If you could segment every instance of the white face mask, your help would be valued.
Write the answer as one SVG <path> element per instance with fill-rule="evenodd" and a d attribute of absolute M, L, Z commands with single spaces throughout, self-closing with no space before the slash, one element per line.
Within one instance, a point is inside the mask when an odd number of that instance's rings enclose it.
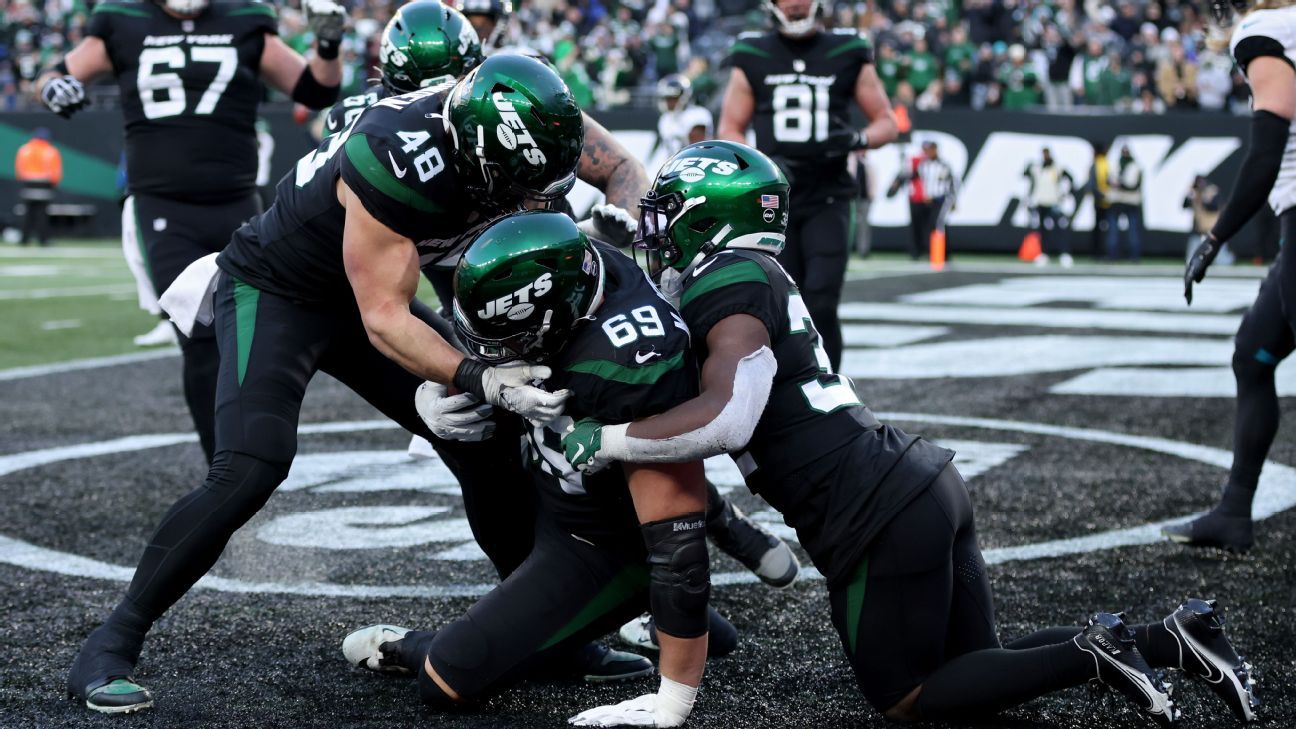
<path fill-rule="evenodd" d="M 209 6 L 209 0 L 164 0 L 163 5 L 169 10 L 178 14 L 191 16 L 199 14 Z"/>

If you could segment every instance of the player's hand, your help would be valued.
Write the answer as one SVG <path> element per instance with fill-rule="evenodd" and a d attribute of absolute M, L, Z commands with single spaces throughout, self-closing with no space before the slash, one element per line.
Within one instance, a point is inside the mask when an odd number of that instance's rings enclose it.
<path fill-rule="evenodd" d="M 576 726 L 606 727 L 627 726 L 654 727 L 677 727 L 683 724 L 687 716 L 662 716 L 657 710 L 658 694 L 647 694 L 618 704 L 597 707 L 580 713 L 568 719 L 569 723 Z"/>
<path fill-rule="evenodd" d="M 868 148 L 868 139 L 866 134 L 861 130 L 848 127 L 841 127 L 829 132 L 825 142 L 826 147 L 831 151 L 841 154 L 847 154 L 854 151 Z"/>
<path fill-rule="evenodd" d="M 534 386 L 535 381 L 547 380 L 553 373 L 550 368 L 521 363 L 505 364 L 498 367 L 488 367 L 477 361 L 476 365 L 482 367 L 478 387 L 464 387 L 470 392 L 476 392 L 487 402 L 518 414 L 534 425 L 544 425 L 561 415 L 566 402 L 572 395 L 572 390 L 560 390 L 556 392 L 548 392 Z M 459 384 L 459 375 L 455 374 L 455 382 Z"/>
<path fill-rule="evenodd" d="M 588 221 L 583 221 L 579 226 L 584 232 L 619 248 L 627 248 L 633 243 L 637 235 L 637 222 L 625 208 L 610 204 L 600 204 L 593 207 Z"/>
<path fill-rule="evenodd" d="M 73 113 L 87 105 L 85 89 L 82 83 L 71 74 L 52 78 L 44 85 L 41 91 L 41 98 L 44 105 L 53 112 L 68 119 Z"/>
<path fill-rule="evenodd" d="M 593 474 L 609 465 L 611 461 L 600 456 L 603 424 L 592 418 L 584 418 L 569 427 L 562 440 L 564 456 L 574 469 L 583 474 Z"/>
<path fill-rule="evenodd" d="M 302 0 L 302 6 L 308 26 L 314 37 L 323 58 L 336 58 L 336 52 L 342 37 L 347 17 L 346 8 L 332 0 Z M 329 56 L 324 54 L 331 51 L 333 55 Z"/>
<path fill-rule="evenodd" d="M 491 405 L 482 401 L 478 396 L 467 392 L 448 397 L 448 388 L 438 383 L 426 382 L 416 390 L 415 401 L 416 411 L 435 436 L 442 439 L 469 442 L 482 441 L 492 436 L 496 424 L 490 419 L 493 409 Z"/>
<path fill-rule="evenodd" d="M 1184 277 L 1184 294 L 1187 304 L 1191 306 L 1192 298 L 1192 288 L 1194 283 L 1200 283 L 1203 279 L 1208 268 L 1216 258 L 1223 244 L 1212 236 L 1207 235 L 1191 256 L 1186 266 Z"/>

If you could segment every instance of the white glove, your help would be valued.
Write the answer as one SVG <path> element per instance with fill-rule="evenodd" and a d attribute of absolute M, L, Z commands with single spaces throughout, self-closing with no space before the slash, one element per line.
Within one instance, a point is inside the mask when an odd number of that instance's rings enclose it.
<path fill-rule="evenodd" d="M 342 37 L 347 17 L 346 8 L 332 0 L 302 0 L 302 7 L 310 30 L 320 44 L 336 46 L 340 41 Z"/>
<path fill-rule="evenodd" d="M 42 101 L 48 109 L 66 118 L 86 104 L 84 87 L 80 81 L 70 74 L 50 79 L 41 90 Z"/>
<path fill-rule="evenodd" d="M 566 401 L 571 394 L 567 389 L 551 393 L 532 385 L 532 381 L 542 381 L 551 376 L 552 372 L 549 367 L 529 365 L 522 363 L 510 364 L 486 368 L 481 374 L 481 386 L 486 401 L 523 416 L 534 426 L 543 426 L 562 414 Z"/>
<path fill-rule="evenodd" d="M 579 227 L 589 235 L 620 248 L 626 248 L 633 243 L 637 234 L 637 222 L 626 209 L 610 204 L 602 204 L 593 206 L 588 221 L 582 221 Z"/>
<path fill-rule="evenodd" d="M 418 414 L 434 435 L 442 439 L 469 442 L 482 441 L 492 436 L 496 424 L 489 418 L 493 411 L 492 406 L 483 402 L 476 396 L 470 393 L 462 393 L 447 397 L 448 388 L 438 383 L 425 382 L 416 390 L 415 404 Z"/>
<path fill-rule="evenodd" d="M 675 727 L 682 726 L 690 713 L 696 697 L 697 689 L 663 677 L 658 694 L 649 694 L 614 705 L 596 707 L 569 718 L 568 723 L 577 726 L 613 727 L 618 726 Z"/>

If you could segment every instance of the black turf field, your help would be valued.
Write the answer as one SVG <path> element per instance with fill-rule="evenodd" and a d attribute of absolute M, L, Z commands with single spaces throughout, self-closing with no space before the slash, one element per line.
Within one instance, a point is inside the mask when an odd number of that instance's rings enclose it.
<path fill-rule="evenodd" d="M 360 597 L 196 590 L 155 627 L 136 676 L 158 696 L 156 710 L 134 717 L 94 717 L 63 696 L 64 673 L 80 641 L 105 615 L 125 589 L 122 581 L 59 573 L 77 557 L 131 567 L 160 513 L 204 476 L 196 444 L 173 445 L 45 463 L 0 477 L 0 727 L 130 726 L 135 727 L 559 727 L 576 711 L 655 690 L 655 679 L 598 688 L 564 681 L 526 683 L 470 712 L 446 716 L 422 709 L 410 682 L 359 673 L 341 661 L 340 640 L 351 629 L 379 621 L 431 628 L 464 611 L 472 598 L 436 596 L 439 587 L 470 590 L 491 580 L 486 563 L 444 556 L 463 542 L 453 524 L 461 512 L 452 491 L 411 483 L 399 456 L 380 466 L 321 460 L 326 454 L 358 451 L 403 452 L 408 439 L 393 429 L 303 435 L 299 453 L 319 471 L 273 497 L 267 509 L 237 535 L 215 572 L 244 586 L 315 583 L 382 586 L 417 597 Z M 1287 510 L 1259 524 L 1256 549 L 1244 557 L 1195 552 L 1160 543 L 992 566 L 1001 636 L 1008 639 L 1048 625 L 1078 624 L 1094 610 L 1125 610 L 1135 623 L 1162 618 L 1185 596 L 1219 597 L 1236 643 L 1255 665 L 1262 702 L 1261 727 L 1296 726 L 1296 515 Z M 1226 471 L 1198 461 L 1124 446 L 1006 430 L 910 422 L 903 426 L 939 440 L 978 441 L 1023 448 L 971 481 L 983 547 L 988 550 L 1121 528 L 1192 512 L 1210 505 Z M 784 593 L 745 583 L 717 588 L 714 601 L 743 632 L 738 652 L 711 663 L 690 727 L 840 727 L 884 725 L 858 693 L 829 621 L 822 582 L 802 581 Z M 1006 377 L 857 380 L 861 394 L 876 411 L 966 416 L 1098 429 L 1228 449 L 1232 438 L 1232 400 L 1221 397 L 1053 394 L 1049 389 L 1092 368 Z M 34 450 L 189 429 L 175 358 L 145 363 L 1 382 L 0 458 Z M 1147 726 L 1117 698 L 1080 687 L 982 722 L 982 726 L 1083 728 Z M 914 292 L 1037 275 L 1035 271 L 927 274 L 917 270 L 850 283 L 849 300 L 893 303 Z M 1063 331 L 1041 325 L 951 324 L 921 344 L 1034 335 L 1161 337 L 1189 349 L 1228 341 L 1222 335 L 1134 333 L 1082 328 Z M 323 376 L 314 385 L 303 412 L 303 423 L 373 420 L 377 413 Z M 1176 680 L 1185 727 L 1232 726 L 1234 720 L 1203 686 Z M 378 523 L 333 529 L 300 514 L 367 514 Z M 1279 464 L 1296 464 L 1296 444 L 1287 426 L 1270 455 Z M 755 513 L 763 508 L 757 499 L 735 490 L 737 503 Z M 1074 301 L 1045 305 L 1098 311 L 1104 305 Z M 739 566 L 717 556 L 715 573 L 736 572 Z"/>

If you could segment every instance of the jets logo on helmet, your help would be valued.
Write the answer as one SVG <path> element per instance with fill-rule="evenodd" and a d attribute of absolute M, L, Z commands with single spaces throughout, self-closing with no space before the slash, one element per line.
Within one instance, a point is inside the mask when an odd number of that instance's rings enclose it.
<path fill-rule="evenodd" d="M 379 58 L 382 83 L 391 91 L 399 94 L 454 81 L 480 63 L 482 56 L 481 49 L 471 25 L 463 15 L 456 10 L 435 0 L 415 0 L 400 7 L 384 29 L 379 49 Z"/>
<path fill-rule="evenodd" d="M 530 315 L 535 309 L 536 305 L 532 299 L 542 297 L 551 291 L 553 286 L 551 272 L 546 272 L 536 279 L 514 292 L 489 302 L 476 313 L 483 319 L 491 319 L 499 315 L 506 315 L 509 319 L 518 320 L 523 319 Z"/>
<path fill-rule="evenodd" d="M 494 92 L 491 97 L 495 107 L 499 110 L 502 123 L 496 126 L 496 134 L 503 146 L 510 151 L 516 150 L 519 145 L 530 148 L 523 150 L 522 155 L 527 162 L 533 165 L 543 165 L 546 157 L 538 147 L 513 105 L 501 92 Z"/>
<path fill-rule="evenodd" d="M 543 361 L 562 349 L 576 327 L 591 319 L 602 300 L 603 284 L 602 261 L 597 250 L 567 215 L 548 211 L 531 211 L 500 218 L 485 229 L 462 255 L 455 273 L 454 323 L 458 337 L 477 358 L 495 364 L 523 358 L 533 362 Z"/>
<path fill-rule="evenodd" d="M 697 143 L 684 148 L 664 164 L 649 192 L 640 202 L 639 240 L 635 243 L 636 248 L 647 252 L 649 272 L 661 282 L 663 273 L 670 268 L 683 277 L 695 270 L 707 257 L 723 249 L 742 248 L 777 254 L 785 244 L 786 214 L 780 215 L 775 210 L 787 211 L 789 184 L 780 169 L 765 155 L 744 144 L 716 140 Z"/>
<path fill-rule="evenodd" d="M 455 141 L 455 163 L 469 192 L 499 204 L 528 199 L 548 202 L 564 196 L 574 185 L 584 137 L 583 118 L 572 94 L 555 71 L 545 63 L 521 54 L 495 53 L 460 81 L 447 97 L 443 120 Z"/>

